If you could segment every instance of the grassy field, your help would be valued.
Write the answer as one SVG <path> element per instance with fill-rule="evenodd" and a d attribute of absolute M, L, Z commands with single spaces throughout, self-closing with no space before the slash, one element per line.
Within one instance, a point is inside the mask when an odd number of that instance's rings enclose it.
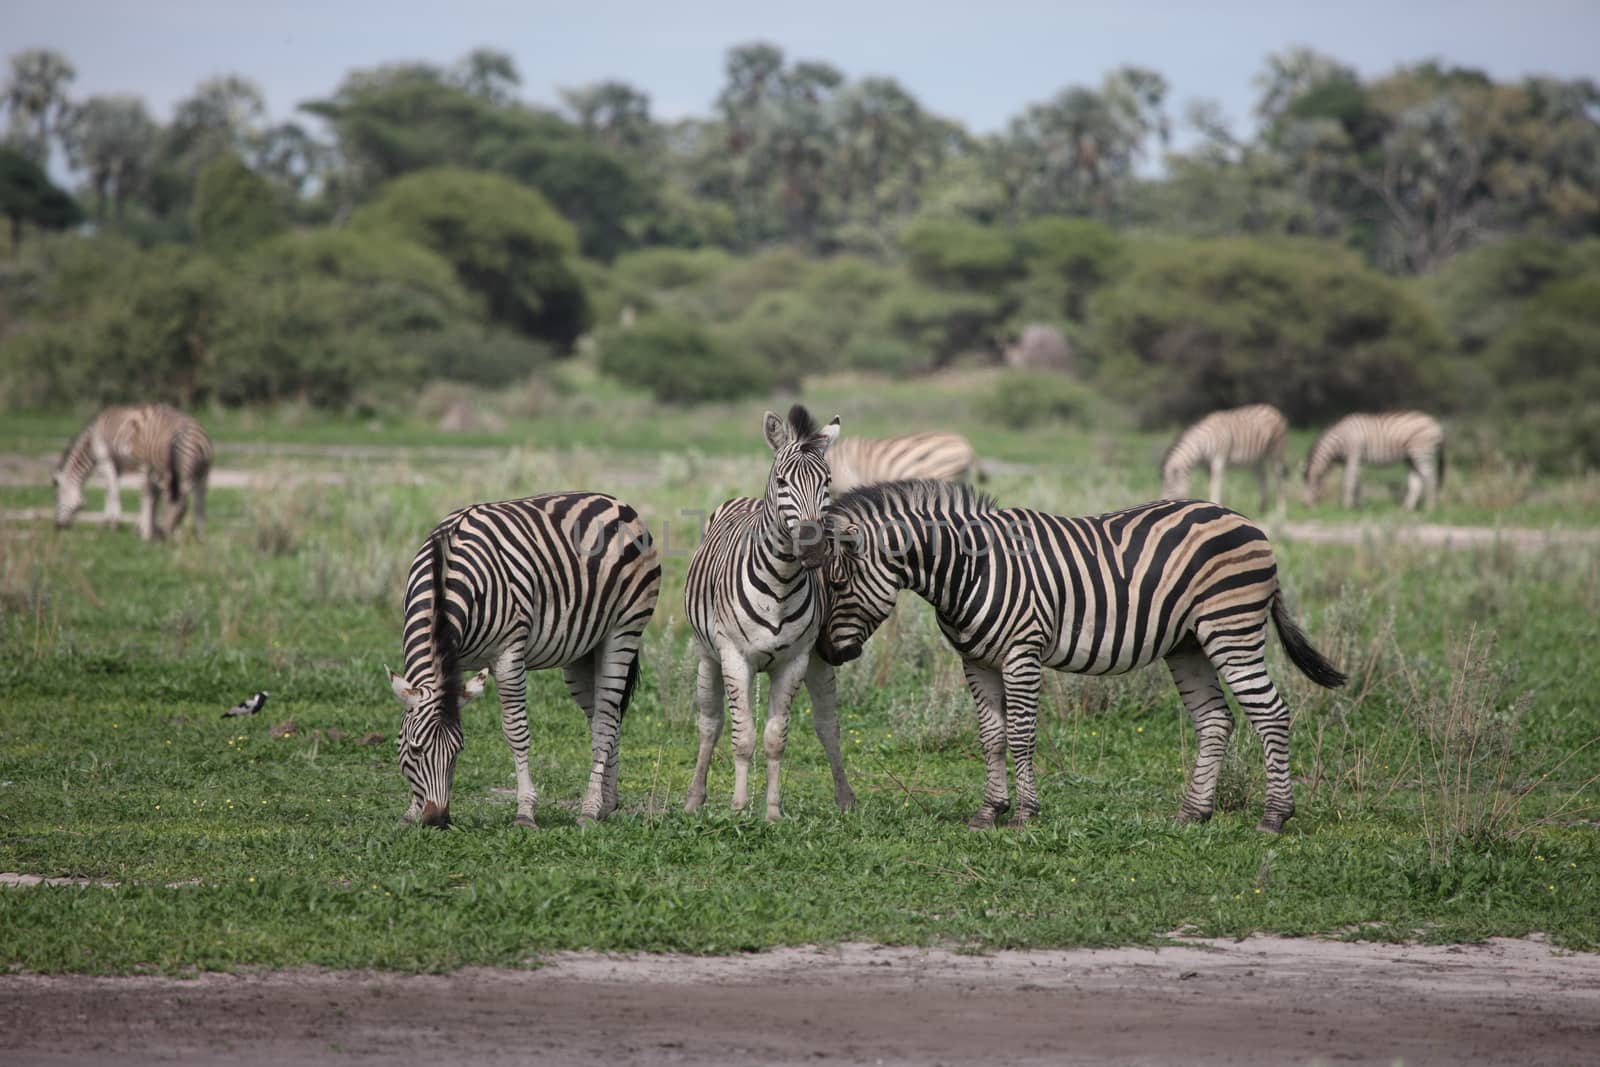
<path fill-rule="evenodd" d="M 1172 686 L 1160 668 L 1120 679 L 1047 679 L 1040 746 L 1044 816 L 1023 829 L 974 834 L 963 824 L 982 796 L 972 712 L 957 667 L 920 602 L 908 602 L 840 681 L 848 766 L 862 806 L 849 816 L 834 811 L 825 761 L 801 714 L 791 732 L 781 824 L 727 812 L 732 764 L 723 739 L 706 813 L 682 815 L 696 731 L 680 589 L 700 510 L 761 484 L 760 406 L 662 414 L 623 397 L 584 402 L 477 436 L 444 435 L 422 424 L 240 415 L 217 420 L 220 462 L 273 477 L 315 468 L 345 484 L 213 493 L 210 540 L 149 547 L 127 530 L 83 525 L 58 537 L 46 523 L 0 527 L 0 871 L 87 880 L 78 886 L 0 888 L 0 966 L 25 970 L 107 972 L 304 964 L 438 970 L 473 963 L 520 964 L 559 948 L 737 950 L 815 941 L 860 940 L 990 947 L 1148 942 L 1185 927 L 1207 934 L 1283 933 L 1450 940 L 1543 931 L 1570 948 L 1600 948 L 1600 850 L 1593 779 L 1600 771 L 1600 564 L 1593 550 L 1449 552 L 1374 542 L 1354 547 L 1278 545 L 1286 588 L 1312 639 L 1352 672 L 1350 688 L 1330 695 L 1298 677 L 1274 649 L 1274 669 L 1296 714 L 1292 749 L 1299 813 L 1280 838 L 1254 832 L 1263 795 L 1259 748 L 1243 726 L 1212 823 L 1188 828 L 1173 821 L 1193 740 Z M 665 590 L 648 639 L 644 678 L 623 732 L 622 810 L 603 826 L 579 830 L 573 812 L 587 769 L 585 723 L 553 672 L 535 677 L 531 698 L 540 831 L 513 829 L 512 771 L 492 696 L 470 707 L 449 833 L 399 827 L 408 794 L 393 757 L 399 710 L 381 674 L 399 659 L 398 600 L 405 567 L 425 531 L 451 506 L 577 486 L 612 491 L 641 507 L 667 551 Z M 1154 495 L 1158 438 L 1103 429 L 1018 432 L 974 424 L 960 384 L 934 393 L 833 381 L 806 396 L 821 413 L 844 412 L 847 432 L 887 432 L 911 422 L 963 426 L 994 465 L 989 487 L 1003 500 L 1072 513 L 1103 510 Z M 1454 466 L 1436 521 L 1585 526 L 1600 517 L 1595 477 L 1546 480 L 1490 463 Z M 56 452 L 75 419 L 9 418 L 0 429 L 0 454 Z M 1361 519 L 1391 524 L 1400 476 L 1378 474 Z M 49 486 L 0 488 L 0 508 L 48 506 Z M 220 711 L 260 688 L 273 696 L 258 718 L 221 720 Z M 1349 519 L 1335 507 L 1293 507 L 1290 518 Z M 1239 477 L 1234 500 L 1253 511 L 1253 486 Z"/>

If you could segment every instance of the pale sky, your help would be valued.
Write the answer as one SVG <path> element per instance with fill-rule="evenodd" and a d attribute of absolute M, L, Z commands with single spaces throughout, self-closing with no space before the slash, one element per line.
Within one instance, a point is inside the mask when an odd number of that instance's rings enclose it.
<path fill-rule="evenodd" d="M 723 53 L 732 45 L 759 39 L 779 45 L 791 57 L 827 60 L 853 78 L 874 74 L 896 76 L 928 109 L 965 122 L 975 133 L 996 130 L 1026 105 L 1071 84 L 1096 84 L 1106 71 L 1127 62 L 1154 68 L 1169 79 L 1174 118 L 1190 98 L 1213 97 L 1243 132 L 1253 100 L 1252 82 L 1268 52 L 1306 43 L 1374 76 L 1425 57 L 1485 69 L 1500 80 L 1535 73 L 1600 79 L 1600 0 L 1326 0 L 1322 3 L 1155 0 L 1096 3 L 1011 0 L 880 2 L 869 0 L 577 0 L 569 2 L 338 0 L 0 0 L 0 55 L 35 45 L 60 49 L 80 71 L 73 93 L 131 92 L 141 95 L 159 118 L 206 76 L 236 71 L 264 87 L 274 119 L 291 118 L 296 104 L 330 92 L 349 68 L 400 60 L 452 61 L 477 45 L 511 52 L 523 73 L 525 99 L 554 105 L 558 89 L 616 77 L 647 91 L 660 119 L 707 114 L 722 81 Z"/>

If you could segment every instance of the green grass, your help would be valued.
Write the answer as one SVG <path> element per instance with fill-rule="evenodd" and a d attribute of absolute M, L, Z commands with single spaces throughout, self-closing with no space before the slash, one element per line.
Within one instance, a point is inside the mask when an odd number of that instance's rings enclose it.
<path fill-rule="evenodd" d="M 1259 931 L 1452 941 L 1545 930 L 1563 946 L 1600 948 L 1600 847 L 1591 777 L 1600 773 L 1600 721 L 1600 564 L 1591 553 L 1432 552 L 1414 548 L 1278 546 L 1286 586 L 1312 639 L 1353 672 L 1352 686 L 1333 695 L 1309 686 L 1274 652 L 1274 670 L 1296 712 L 1292 760 L 1300 811 L 1280 838 L 1254 832 L 1263 796 L 1259 750 L 1246 731 L 1210 825 L 1184 828 L 1173 820 L 1193 742 L 1170 683 L 1159 668 L 1118 680 L 1048 679 L 1040 743 L 1042 817 L 1024 829 L 975 834 L 963 824 L 982 796 L 972 712 L 955 663 L 920 604 L 908 602 L 840 681 L 848 766 L 862 807 L 851 815 L 834 811 L 827 768 L 803 713 L 792 725 L 780 825 L 727 812 L 732 773 L 724 736 L 705 813 L 681 813 L 694 750 L 693 679 L 679 599 L 693 522 L 678 514 L 759 484 L 765 467 L 754 411 L 651 414 L 648 434 L 667 440 L 698 418 L 701 448 L 659 455 L 620 429 L 614 442 L 459 454 L 398 451 L 390 461 L 318 459 L 353 483 L 263 494 L 214 491 L 209 542 L 144 546 L 127 529 L 0 527 L 0 870 L 118 884 L 0 889 L 0 968 L 80 973 L 307 964 L 435 970 L 475 963 L 519 965 L 564 947 L 729 952 L 837 939 L 974 947 L 1149 943 L 1183 927 L 1225 937 Z M 540 831 L 513 829 L 512 771 L 492 694 L 470 708 L 449 833 L 398 826 L 408 795 L 393 756 L 399 709 L 381 675 L 399 656 L 398 597 L 408 559 L 432 521 L 459 503 L 574 485 L 614 489 L 671 532 L 665 591 L 650 634 L 644 678 L 623 735 L 622 810 L 601 827 L 578 829 L 573 815 L 588 767 L 583 719 L 553 672 L 535 676 L 531 702 Z M 1157 442 L 1079 432 L 1016 434 L 971 425 L 983 453 L 1027 465 L 991 479 L 1000 498 L 1073 513 L 1124 504 L 1155 478 L 1140 453 Z M 1456 708 L 1483 734 L 1470 785 L 1433 763 L 1426 736 Z M 260 424 L 261 441 L 363 443 L 363 424 L 328 422 L 312 431 Z M 221 710 L 262 687 L 274 695 L 259 718 L 222 721 Z M 856 422 L 879 433 L 893 426 L 885 400 L 857 400 Z M 37 418 L 6 426 L 6 448 L 60 426 Z M 0 490 L 1 506 L 48 506 L 43 487 Z M 962 398 L 940 393 L 924 406 L 960 423 Z M 1481 476 L 1452 470 L 1464 510 Z M 1587 500 L 1587 488 L 1551 483 L 1550 500 Z M 1463 671 L 1460 657 L 1470 639 L 1483 672 Z M 268 728 L 290 717 L 298 733 L 278 740 Z M 245 435 L 224 424 L 222 452 Z"/>

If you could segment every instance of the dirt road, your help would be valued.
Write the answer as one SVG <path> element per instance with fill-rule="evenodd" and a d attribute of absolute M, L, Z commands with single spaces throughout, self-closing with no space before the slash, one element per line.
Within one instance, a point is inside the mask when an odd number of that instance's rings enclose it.
<path fill-rule="evenodd" d="M 847 946 L 836 949 L 793 949 L 733 958 L 558 956 L 536 971 L 470 970 L 443 977 L 300 971 L 191 979 L 0 977 L 0 1059 L 9 1064 L 141 1063 L 225 1058 L 232 1063 L 512 1063 L 570 1064 L 801 1063 L 1188 1063 L 1575 1064 L 1600 1062 L 1600 956 L 1562 953 L 1534 941 L 1496 941 L 1483 946 L 1408 947 L 1255 937 L 1243 942 L 1197 942 L 1177 948 L 1020 952 L 968 957 L 944 951 Z"/>

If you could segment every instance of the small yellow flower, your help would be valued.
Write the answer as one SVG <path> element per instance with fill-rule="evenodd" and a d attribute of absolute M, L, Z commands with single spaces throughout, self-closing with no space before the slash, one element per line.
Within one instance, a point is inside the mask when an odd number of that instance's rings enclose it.
<path fill-rule="evenodd" d="M 1078 880 L 1074 877 L 1073 876 L 1070 880 L 1071 884 L 1076 884 Z"/>
<path fill-rule="evenodd" d="M 1135 731 L 1138 733 L 1143 733 L 1144 728 L 1142 726 L 1138 726 Z"/>
<path fill-rule="evenodd" d="M 1258 895 L 1262 893 L 1262 889 L 1258 887 L 1254 889 L 1254 893 Z"/>
<path fill-rule="evenodd" d="M 254 883 L 256 880 L 255 876 L 251 876 L 247 879 L 249 883 Z"/>
<path fill-rule="evenodd" d="M 1554 892 L 1556 887 L 1552 884 L 1546 886 L 1550 892 Z"/>
<path fill-rule="evenodd" d="M 161 805 L 157 804 L 154 806 L 156 810 L 160 810 L 161 806 Z"/>
<path fill-rule="evenodd" d="M 1542 855 L 1536 855 L 1535 857 L 1536 861 L 1541 862 L 1545 862 L 1545 857 Z"/>

